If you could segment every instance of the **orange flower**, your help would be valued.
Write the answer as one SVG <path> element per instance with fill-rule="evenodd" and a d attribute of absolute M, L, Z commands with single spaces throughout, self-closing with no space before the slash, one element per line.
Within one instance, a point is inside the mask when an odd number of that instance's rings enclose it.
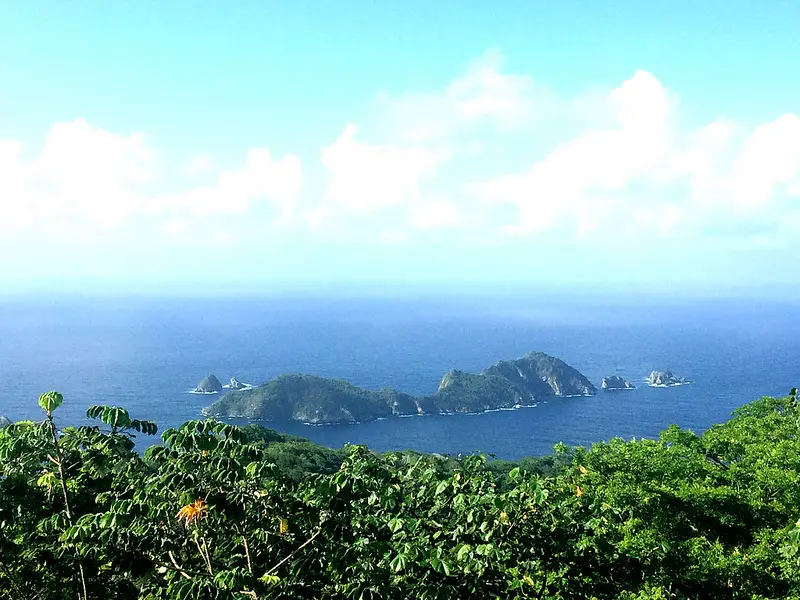
<path fill-rule="evenodd" d="M 577 497 L 581 497 L 583 494 L 584 493 L 580 486 L 576 486 L 575 491 Z"/>
<path fill-rule="evenodd" d="M 187 526 L 207 516 L 208 510 L 208 505 L 203 499 L 198 499 L 193 503 L 182 507 L 175 517 L 180 521 L 184 521 L 185 526 Z"/>

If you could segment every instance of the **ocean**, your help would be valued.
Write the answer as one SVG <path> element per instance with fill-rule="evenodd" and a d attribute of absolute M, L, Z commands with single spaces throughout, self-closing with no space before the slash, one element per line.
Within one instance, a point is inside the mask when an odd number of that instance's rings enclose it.
<path fill-rule="evenodd" d="M 800 382 L 800 305 L 796 302 L 712 299 L 690 301 L 686 299 L 533 295 L 492 297 L 301 297 L 297 296 L 188 298 L 10 297 L 0 301 L 0 413 L 14 420 L 43 418 L 36 401 L 40 393 L 54 388 L 66 397 L 56 416 L 60 426 L 86 423 L 85 410 L 94 403 L 124 406 L 134 418 L 156 420 L 161 430 L 197 417 L 216 397 L 188 393 L 206 374 L 215 373 L 223 382 L 235 375 L 240 381 L 258 384 L 283 373 L 304 373 L 344 379 L 367 388 L 393 387 L 412 394 L 433 394 L 443 374 L 451 368 L 477 372 L 500 359 L 518 358 L 533 349 L 560 357 L 599 386 L 603 375 L 619 374 L 637 384 L 635 391 L 601 392 L 592 397 L 557 398 L 533 407 L 485 414 L 394 418 L 363 424 L 314 426 L 291 422 L 263 423 L 279 431 L 300 435 L 331 448 L 357 442 L 378 451 L 410 449 L 451 454 L 481 452 L 509 460 L 549 453 L 556 442 L 585 445 L 612 438 L 650 437 L 674 423 L 698 432 L 726 419 L 735 408 L 762 395 L 784 395 Z M 668 368 L 692 381 L 687 385 L 671 388 L 649 388 L 643 381 L 650 370 Z"/>

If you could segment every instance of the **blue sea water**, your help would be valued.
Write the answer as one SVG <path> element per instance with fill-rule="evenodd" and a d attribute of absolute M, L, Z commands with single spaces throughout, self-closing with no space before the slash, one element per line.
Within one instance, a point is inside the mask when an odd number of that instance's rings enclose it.
<path fill-rule="evenodd" d="M 800 382 L 800 306 L 796 302 L 715 299 L 701 301 L 586 297 L 326 298 L 277 296 L 260 298 L 155 299 L 151 298 L 8 298 L 0 300 L 0 413 L 14 420 L 42 418 L 36 402 L 40 393 L 54 388 L 66 396 L 57 416 L 61 424 L 84 424 L 86 407 L 100 403 L 125 406 L 134 417 L 156 420 L 162 429 L 196 417 L 215 397 L 187 393 L 205 374 L 214 373 L 224 382 L 233 374 L 241 381 L 260 383 L 280 374 L 301 372 L 340 378 L 368 388 L 393 387 L 415 395 L 435 392 L 442 374 L 452 367 L 476 372 L 501 359 L 518 357 L 533 349 L 557 355 L 589 377 L 598 387 L 603 376 L 617 373 L 637 383 L 637 389 L 588 397 L 554 399 L 531 408 L 474 415 L 395 418 L 355 425 L 315 426 L 283 422 L 265 424 L 283 432 L 298 434 L 330 447 L 359 442 L 376 450 L 407 449 L 447 453 L 484 452 L 508 459 L 548 453 L 555 443 L 585 444 L 617 437 L 648 437 L 673 423 L 699 431 L 726 419 L 735 407 L 763 395 L 784 395 Z M 693 383 L 669 389 L 646 387 L 643 378 L 653 369 L 670 368 Z"/>

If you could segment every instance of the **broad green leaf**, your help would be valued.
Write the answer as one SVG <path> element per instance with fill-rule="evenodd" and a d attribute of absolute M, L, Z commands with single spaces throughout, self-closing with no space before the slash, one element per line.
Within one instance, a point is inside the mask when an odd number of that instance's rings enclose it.
<path fill-rule="evenodd" d="M 63 397 L 59 392 L 51 391 L 41 395 L 38 401 L 39 405 L 44 411 L 49 413 L 55 411 L 63 402 Z"/>

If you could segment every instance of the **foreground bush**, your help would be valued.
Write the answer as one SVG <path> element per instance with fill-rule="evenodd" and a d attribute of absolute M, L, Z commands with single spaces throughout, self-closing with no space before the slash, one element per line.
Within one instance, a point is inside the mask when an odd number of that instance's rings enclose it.
<path fill-rule="evenodd" d="M 557 447 L 551 476 L 543 477 L 525 468 L 525 460 L 509 471 L 477 455 L 458 460 L 406 453 L 373 454 L 361 446 L 346 447 L 343 456 L 256 427 L 240 428 L 212 420 L 192 421 L 162 434 L 163 443 L 137 455 L 131 437 L 156 434 L 155 423 L 135 420 L 121 407 L 92 407 L 88 415 L 101 425 L 59 430 L 53 418 L 62 396 L 52 391 L 39 399 L 46 418 L 41 422 L 19 422 L 0 430 L 0 597 L 14 599 L 130 599 L 405 598 L 434 599 L 535 598 L 539 599 L 800 598 L 800 411 L 794 394 L 782 399 L 765 398 L 739 409 L 730 421 L 699 436 L 673 426 L 656 440 L 610 441 L 585 450 Z"/>

